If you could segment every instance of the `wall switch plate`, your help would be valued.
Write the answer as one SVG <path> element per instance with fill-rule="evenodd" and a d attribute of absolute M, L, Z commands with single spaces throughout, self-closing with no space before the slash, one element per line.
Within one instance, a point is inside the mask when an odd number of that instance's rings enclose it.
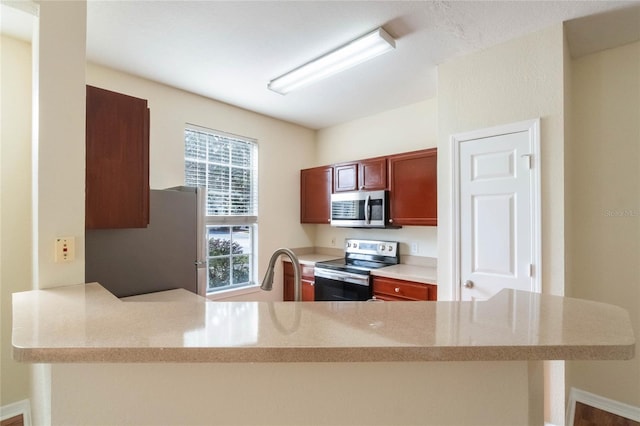
<path fill-rule="evenodd" d="M 74 237 L 57 237 L 55 244 L 55 263 L 61 263 L 70 262 L 75 259 L 75 241 Z"/>
<path fill-rule="evenodd" d="M 419 250 L 418 242 L 412 242 L 410 245 L 410 253 L 413 255 L 417 255 Z"/>

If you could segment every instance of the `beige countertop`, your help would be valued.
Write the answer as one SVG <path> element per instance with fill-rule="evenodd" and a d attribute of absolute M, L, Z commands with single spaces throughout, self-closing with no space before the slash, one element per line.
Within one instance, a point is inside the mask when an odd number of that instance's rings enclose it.
<path fill-rule="evenodd" d="M 302 254 L 298 255 L 298 259 L 300 264 L 313 265 L 317 262 L 327 261 L 340 258 L 340 256 L 312 253 L 314 254 Z M 281 256 L 282 260 L 290 262 L 290 259 L 286 256 Z"/>
<path fill-rule="evenodd" d="M 437 269 L 434 267 L 428 267 L 403 264 L 399 264 L 370 271 L 372 275 L 416 282 L 427 284 L 437 285 Z"/>
<path fill-rule="evenodd" d="M 78 285 L 17 293 L 13 294 L 13 356 L 18 361 L 40 363 L 125 362 L 280 362 L 453 361 L 575 359 L 631 359 L 634 354 L 634 337 L 627 311 L 614 306 L 582 300 L 510 290 L 504 290 L 486 302 L 217 302 L 180 290 L 123 300 L 118 299 L 97 283 Z"/>

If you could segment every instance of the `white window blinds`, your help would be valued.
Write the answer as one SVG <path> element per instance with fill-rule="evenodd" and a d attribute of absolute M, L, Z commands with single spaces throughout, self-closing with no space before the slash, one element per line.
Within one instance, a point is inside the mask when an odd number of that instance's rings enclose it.
<path fill-rule="evenodd" d="M 227 217 L 227 221 L 241 223 L 253 222 L 257 221 L 257 144 L 255 140 L 189 125 L 185 130 L 185 183 L 189 186 L 200 186 L 206 188 L 207 198 L 207 216 Z"/>

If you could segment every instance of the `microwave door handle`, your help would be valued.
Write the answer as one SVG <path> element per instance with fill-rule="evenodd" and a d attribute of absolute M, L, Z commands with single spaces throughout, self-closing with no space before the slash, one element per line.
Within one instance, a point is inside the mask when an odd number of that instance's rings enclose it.
<path fill-rule="evenodd" d="M 370 224 L 370 200 L 371 196 L 369 195 L 367 195 L 365 202 L 365 222 L 366 224 Z"/>

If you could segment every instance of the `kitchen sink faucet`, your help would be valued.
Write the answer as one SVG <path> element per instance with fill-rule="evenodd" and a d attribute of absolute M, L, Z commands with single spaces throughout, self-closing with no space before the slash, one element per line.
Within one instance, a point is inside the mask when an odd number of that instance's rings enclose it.
<path fill-rule="evenodd" d="M 261 285 L 261 289 L 267 291 L 271 291 L 273 284 L 275 263 L 279 256 L 283 254 L 287 255 L 290 259 L 294 268 L 294 301 L 301 301 L 301 269 L 299 261 L 296 255 L 289 248 L 278 248 L 272 255 L 269 262 L 268 267 Z"/>

